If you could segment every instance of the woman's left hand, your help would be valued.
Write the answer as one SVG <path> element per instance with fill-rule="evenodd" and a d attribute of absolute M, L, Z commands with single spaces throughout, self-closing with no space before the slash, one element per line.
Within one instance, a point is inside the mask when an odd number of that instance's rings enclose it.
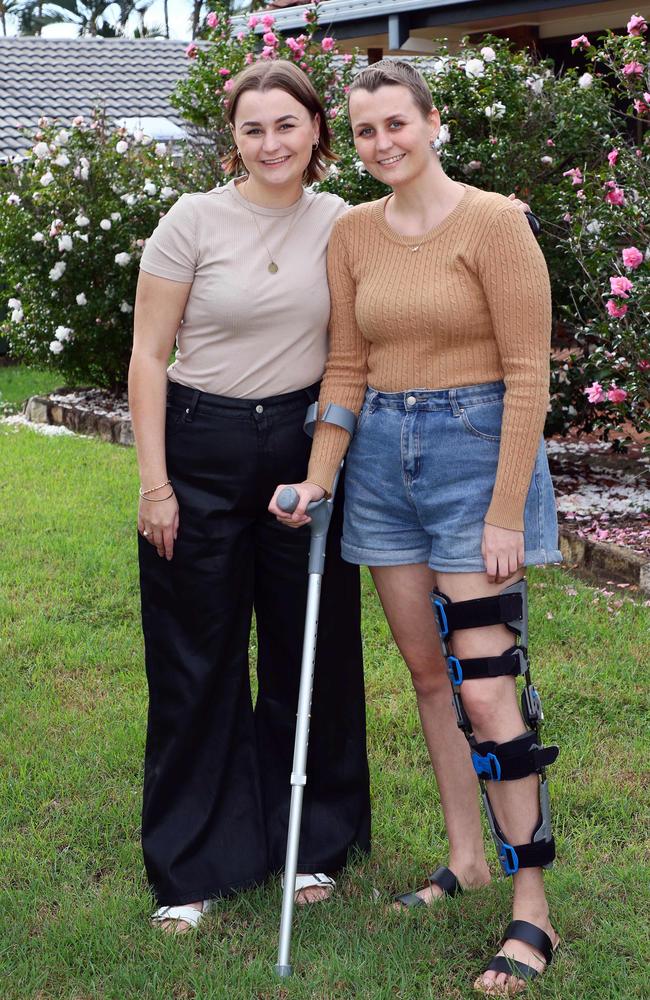
<path fill-rule="evenodd" d="M 490 583 L 501 583 L 513 575 L 518 569 L 524 565 L 524 536 L 523 532 L 502 528 L 486 523 L 484 527 L 481 549 L 482 555 L 486 565 L 487 576 Z"/>
<path fill-rule="evenodd" d="M 507 198 L 512 201 L 515 207 L 526 213 L 531 212 L 529 204 L 525 202 L 518 198 L 516 194 L 512 193 Z"/>

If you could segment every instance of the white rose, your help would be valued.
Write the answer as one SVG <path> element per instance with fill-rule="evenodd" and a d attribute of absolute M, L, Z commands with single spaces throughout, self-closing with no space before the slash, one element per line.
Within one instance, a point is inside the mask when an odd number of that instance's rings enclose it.
<path fill-rule="evenodd" d="M 45 158 L 49 156 L 50 152 L 49 146 L 44 142 L 38 142 L 33 148 L 33 152 L 36 157 L 40 159 Z"/>
<path fill-rule="evenodd" d="M 72 329 L 61 325 L 56 328 L 55 333 L 55 338 L 61 342 L 70 340 Z"/>
<path fill-rule="evenodd" d="M 121 252 L 116 254 L 114 259 L 116 264 L 122 267 L 126 267 L 130 263 L 131 257 L 130 253 L 125 252 Z"/>
<path fill-rule="evenodd" d="M 486 117 L 497 119 L 501 118 L 505 115 L 506 109 L 505 105 L 501 102 L 498 101 L 484 109 Z"/>
<path fill-rule="evenodd" d="M 74 233 L 74 234 L 76 238 L 77 238 L 87 243 L 89 242 L 89 238 L 88 234 L 84 234 L 77 232 Z"/>
<path fill-rule="evenodd" d="M 590 73 L 586 72 L 578 78 L 578 85 L 583 89 L 588 89 L 592 86 L 593 82 L 593 77 Z"/>
<path fill-rule="evenodd" d="M 120 305 L 120 311 L 123 313 L 129 313 L 133 312 L 133 307 L 127 301 L 122 301 Z"/>
<path fill-rule="evenodd" d="M 59 146 L 67 144 L 69 138 L 69 134 L 67 130 L 61 129 L 57 134 L 55 138 L 54 142 Z"/>
<path fill-rule="evenodd" d="M 549 165 L 553 163 L 553 158 L 550 156 L 546 155 L 541 157 L 541 163 L 546 164 L 544 165 Z"/>
<path fill-rule="evenodd" d="M 41 176 L 40 180 L 41 186 L 48 186 L 54 179 L 53 175 L 49 170 L 43 175 Z"/>
<path fill-rule="evenodd" d="M 43 242 L 44 240 L 44 234 L 41 232 L 35 232 L 31 238 L 33 242 Z"/>
<path fill-rule="evenodd" d="M 10 298 L 7 302 L 7 307 L 14 310 L 21 308 L 21 301 L 16 298 Z"/>
<path fill-rule="evenodd" d="M 537 76 L 531 76 L 526 79 L 525 83 L 536 95 L 540 95 L 543 89 L 544 83 L 544 78 Z"/>
<path fill-rule="evenodd" d="M 175 193 L 176 193 L 174 189 L 168 186 L 164 186 L 166 187 L 161 188 L 160 195 L 163 199 L 168 200 L 174 197 Z"/>
<path fill-rule="evenodd" d="M 597 220 L 591 220 L 586 226 L 586 231 L 591 234 L 597 235 L 601 232 L 602 228 L 602 224 Z"/>
<path fill-rule="evenodd" d="M 144 134 L 142 138 L 141 143 L 143 145 L 148 145 L 153 141 L 152 137 L 146 134 Z"/>
<path fill-rule="evenodd" d="M 65 167 L 69 165 L 70 161 L 69 157 L 65 153 L 61 152 L 53 161 L 54 164 L 61 167 Z"/>
<path fill-rule="evenodd" d="M 468 78 L 479 78 L 484 76 L 485 67 L 484 62 L 480 59 L 474 58 L 468 60 L 465 65 L 465 73 Z"/>
<path fill-rule="evenodd" d="M 11 314 L 11 321 L 14 323 L 18 323 L 22 322 L 24 315 L 22 309 L 14 309 Z"/>
<path fill-rule="evenodd" d="M 154 150 L 155 155 L 159 157 L 164 157 L 167 151 L 167 147 L 165 143 L 158 142 L 160 143 L 156 143 Z"/>
<path fill-rule="evenodd" d="M 157 190 L 157 186 L 147 179 L 144 184 L 143 189 L 146 194 L 150 196 L 156 195 Z"/>
<path fill-rule="evenodd" d="M 438 148 L 443 145 L 447 144 L 450 140 L 450 130 L 448 124 L 443 124 L 440 128 L 436 141 L 436 147 Z"/>
<path fill-rule="evenodd" d="M 58 261 L 54 266 L 49 272 L 50 280 L 55 281 L 59 280 L 61 276 L 62 276 L 66 269 L 66 263 L 63 261 Z"/>
<path fill-rule="evenodd" d="M 112 221 L 120 221 L 121 219 L 121 214 L 118 212 L 113 212 L 110 217 Z"/>
<path fill-rule="evenodd" d="M 128 144 L 125 140 L 121 139 L 116 144 L 115 149 L 118 154 L 124 154 L 128 149 Z"/>
<path fill-rule="evenodd" d="M 136 143 L 140 143 L 144 136 L 144 132 L 140 129 L 135 129 L 133 133 L 133 138 Z"/>
<path fill-rule="evenodd" d="M 105 218 L 100 221 L 99 225 L 101 229 L 107 231 L 112 228 L 112 222 L 108 219 Z"/>
<path fill-rule="evenodd" d="M 366 169 L 364 165 L 361 160 L 358 159 L 354 161 L 354 166 L 359 176 L 366 174 Z"/>
<path fill-rule="evenodd" d="M 53 340 L 49 346 L 50 351 L 54 354 L 58 354 L 62 352 L 65 346 L 58 340 Z"/>
<path fill-rule="evenodd" d="M 135 195 L 129 193 L 120 196 L 122 201 L 129 206 L 135 205 L 136 199 Z"/>
<path fill-rule="evenodd" d="M 484 61 L 489 63 L 495 61 L 496 57 L 496 53 L 494 49 L 489 46 L 484 46 L 480 51 L 481 56 L 483 57 Z"/>
<path fill-rule="evenodd" d="M 20 205 L 21 201 L 20 197 L 14 193 L 10 193 L 5 202 L 9 205 Z"/>
<path fill-rule="evenodd" d="M 63 233 L 58 241 L 58 248 L 60 252 L 65 252 L 71 250 L 73 246 L 72 237 L 68 234 Z"/>
<path fill-rule="evenodd" d="M 76 296 L 76 301 L 79 306 L 85 306 L 87 303 L 87 299 L 84 292 L 80 293 Z"/>
<path fill-rule="evenodd" d="M 75 218 L 75 222 L 77 226 L 82 227 L 88 226 L 90 221 L 84 214 L 80 214 Z"/>

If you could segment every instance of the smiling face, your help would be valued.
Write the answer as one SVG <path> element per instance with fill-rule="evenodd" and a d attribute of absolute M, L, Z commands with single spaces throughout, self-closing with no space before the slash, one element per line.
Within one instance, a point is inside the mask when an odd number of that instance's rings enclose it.
<path fill-rule="evenodd" d="M 311 159 L 314 144 L 319 138 L 319 115 L 312 117 L 308 109 L 283 89 L 275 88 L 267 91 L 249 90 L 241 94 L 237 103 L 233 134 L 245 167 L 253 184 L 277 188 L 301 185 L 304 172 Z"/>
<path fill-rule="evenodd" d="M 439 112 L 434 108 L 426 117 L 416 104 L 408 87 L 399 85 L 385 85 L 372 92 L 360 88 L 352 91 L 349 103 L 349 114 L 356 150 L 365 167 L 374 177 L 393 188 L 409 183 L 431 168 L 432 161 L 431 143 L 437 135 L 440 127 Z"/>

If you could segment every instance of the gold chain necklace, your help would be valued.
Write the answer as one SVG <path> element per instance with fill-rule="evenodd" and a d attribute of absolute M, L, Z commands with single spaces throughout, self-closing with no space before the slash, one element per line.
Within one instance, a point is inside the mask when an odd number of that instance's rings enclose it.
<path fill-rule="evenodd" d="M 267 269 L 271 274 L 276 274 L 279 270 L 279 266 L 273 256 L 263 235 L 256 215 L 247 196 L 244 191 L 245 181 L 239 189 L 245 200 L 249 212 L 252 216 L 261 241 L 265 248 L 269 259 L 269 263 Z M 293 214 L 287 230 L 276 252 L 276 256 L 280 253 L 296 221 L 302 201 L 302 195 L 297 206 Z"/>

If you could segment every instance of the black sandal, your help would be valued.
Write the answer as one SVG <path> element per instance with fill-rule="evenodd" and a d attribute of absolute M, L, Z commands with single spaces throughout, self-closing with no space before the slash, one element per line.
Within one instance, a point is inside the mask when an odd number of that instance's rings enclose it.
<path fill-rule="evenodd" d="M 456 876 L 451 870 L 443 866 L 439 866 L 434 872 L 427 876 L 427 884 L 421 888 L 434 885 L 441 887 L 443 895 L 453 897 L 463 892 L 462 888 Z M 416 890 L 411 892 L 396 896 L 395 901 L 401 904 L 406 908 L 412 908 L 418 906 L 425 906 L 429 905 L 416 893 L 421 890 Z"/>
<path fill-rule="evenodd" d="M 540 971 L 525 963 L 503 955 L 498 955 L 494 957 L 483 973 L 493 971 L 523 980 L 530 981 L 547 971 L 552 961 L 555 950 L 559 943 L 559 939 L 554 948 L 550 937 L 541 928 L 527 921 L 521 920 L 513 920 L 508 926 L 501 940 L 502 947 L 508 939 L 517 940 L 527 944 L 541 953 L 545 962 L 545 968 Z M 484 984 L 481 976 L 474 982 L 474 991 L 489 995 L 499 995 L 498 990 L 493 984 Z M 505 993 L 507 985 L 503 986 L 503 995 L 512 995 L 512 991 Z"/>

